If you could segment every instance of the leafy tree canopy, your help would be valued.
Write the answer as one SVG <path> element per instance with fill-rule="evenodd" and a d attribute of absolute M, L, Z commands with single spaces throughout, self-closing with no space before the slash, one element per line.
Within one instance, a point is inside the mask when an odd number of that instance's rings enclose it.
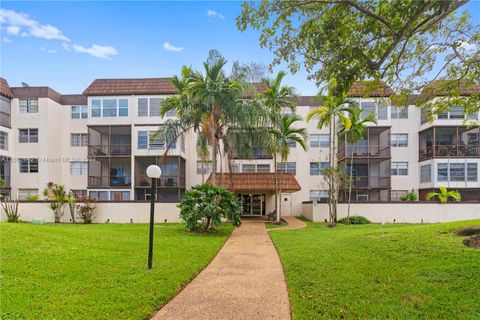
<path fill-rule="evenodd" d="M 466 96 L 457 86 L 468 87 L 480 84 L 480 25 L 472 23 L 467 11 L 459 14 L 458 10 L 467 0 L 361 0 L 272 1 L 264 0 L 260 2 L 244 2 L 241 15 L 237 19 L 237 26 L 242 32 L 249 27 L 260 31 L 260 45 L 276 53 L 271 67 L 283 61 L 287 62 L 291 71 L 296 72 L 302 65 L 319 86 L 335 78 L 337 85 L 334 95 L 340 95 L 348 91 L 353 82 L 366 79 L 384 81 L 397 91 L 399 103 L 405 103 L 409 94 L 421 92 L 426 87 L 431 88 L 432 81 L 440 79 L 449 80 L 435 83 L 436 89 L 453 98 L 449 103 L 438 101 L 432 103 L 434 95 L 424 95 L 419 103 L 429 106 L 433 111 L 442 112 L 450 106 L 461 103 L 470 114 L 479 110 L 480 104 L 478 94 Z"/>

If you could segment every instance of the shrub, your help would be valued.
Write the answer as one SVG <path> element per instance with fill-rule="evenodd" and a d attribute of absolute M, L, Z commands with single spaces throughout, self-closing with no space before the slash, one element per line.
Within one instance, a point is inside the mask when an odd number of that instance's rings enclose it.
<path fill-rule="evenodd" d="M 26 197 L 26 200 L 29 201 L 36 201 L 40 200 L 40 196 L 38 195 L 30 195 Z"/>
<path fill-rule="evenodd" d="M 81 219 L 84 224 L 89 224 L 93 222 L 94 216 L 94 210 L 96 207 L 95 203 L 96 199 L 93 197 L 88 196 L 84 196 L 78 199 L 77 198 L 77 203 L 75 205 L 79 218 Z"/>
<path fill-rule="evenodd" d="M 340 218 L 342 219 L 338 220 L 338 223 L 345 224 L 370 224 L 370 222 L 366 217 L 358 215 L 355 215 L 355 216 Z"/>
<path fill-rule="evenodd" d="M 62 218 L 64 214 L 64 206 L 67 201 L 67 195 L 65 190 L 65 186 L 53 183 L 54 182 L 49 182 L 43 192 L 43 194 L 47 200 L 51 201 L 50 206 L 54 214 L 55 223 L 60 223 Z"/>
<path fill-rule="evenodd" d="M 187 230 L 198 232 L 205 232 L 215 228 L 220 225 L 223 219 L 228 219 L 236 227 L 241 224 L 240 216 L 242 211 L 241 205 L 234 195 L 234 194 L 225 189 L 207 184 L 203 184 L 194 186 L 186 192 L 181 202 L 178 206 L 180 209 L 180 217 L 185 221 Z"/>
<path fill-rule="evenodd" d="M 417 195 L 412 188 L 412 191 L 404 195 L 400 196 L 400 200 L 403 201 L 416 201 L 418 200 L 418 196 Z"/>
<path fill-rule="evenodd" d="M 16 200 L 11 199 L 7 197 L 2 196 L 1 198 L 0 196 L 1 206 L 2 206 L 7 217 L 7 222 L 11 222 L 15 223 L 19 222 L 20 214 L 19 216 L 18 209 L 18 203 L 19 205 L 18 199 Z"/>

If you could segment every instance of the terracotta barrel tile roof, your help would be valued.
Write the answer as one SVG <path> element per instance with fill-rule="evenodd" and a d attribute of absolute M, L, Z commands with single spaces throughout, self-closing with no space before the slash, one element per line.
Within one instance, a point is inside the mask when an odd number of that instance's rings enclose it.
<path fill-rule="evenodd" d="M 13 93 L 6 79 L 0 77 L 0 94 L 9 98 L 11 98 L 13 97 Z"/>
<path fill-rule="evenodd" d="M 295 97 L 292 97 L 288 99 L 295 104 L 297 106 L 312 106 L 310 107 L 317 106 L 322 106 L 323 104 L 323 102 L 319 97 L 315 96 L 299 96 Z"/>
<path fill-rule="evenodd" d="M 464 81 L 459 82 L 442 80 L 434 80 L 427 86 L 422 90 L 421 97 L 422 98 L 434 96 L 446 96 L 450 95 L 451 91 L 458 90 L 458 95 L 463 96 L 480 95 L 480 84 L 471 84 Z"/>
<path fill-rule="evenodd" d="M 123 95 L 164 94 L 173 94 L 178 93 L 171 83 L 171 78 L 142 78 L 140 79 L 96 79 L 86 88 L 83 94 L 87 96 Z"/>
<path fill-rule="evenodd" d="M 389 97 L 395 94 L 393 90 L 383 82 L 376 84 L 370 81 L 361 81 L 359 82 L 355 82 L 351 87 L 349 91 L 348 96 L 353 97 Z"/>
<path fill-rule="evenodd" d="M 217 174 L 217 185 L 230 190 L 256 192 L 275 191 L 275 173 L 234 173 L 230 174 L 224 173 L 222 174 Z M 278 173 L 278 184 L 282 191 L 289 192 L 293 192 L 301 190 L 300 186 L 293 174 L 287 173 Z M 211 183 L 211 174 L 207 181 L 207 183 Z M 232 186 L 232 181 L 233 183 L 233 189 Z"/>

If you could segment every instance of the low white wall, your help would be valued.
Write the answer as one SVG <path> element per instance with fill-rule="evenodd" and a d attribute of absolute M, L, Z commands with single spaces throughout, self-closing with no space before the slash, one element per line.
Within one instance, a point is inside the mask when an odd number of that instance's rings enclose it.
<path fill-rule="evenodd" d="M 449 203 L 445 204 L 433 203 L 403 203 L 351 203 L 350 215 L 361 215 L 376 223 L 422 223 L 433 223 L 448 222 L 466 220 L 480 219 L 480 203 Z M 303 203 L 302 208 L 302 215 L 313 221 L 322 222 L 329 218 L 329 211 L 328 204 L 324 203 Z M 338 204 L 338 219 L 347 216 L 347 204 Z"/>
<path fill-rule="evenodd" d="M 133 223 L 148 223 L 150 218 L 150 203 L 144 202 L 98 202 L 94 211 L 94 223 L 104 223 L 109 219 L 111 223 L 130 223 L 131 218 Z M 40 218 L 45 220 L 45 222 L 54 222 L 53 212 L 50 208 L 50 204 L 46 202 L 19 202 L 19 209 L 20 219 L 24 221 L 30 221 L 33 219 Z M 178 203 L 155 203 L 155 222 L 165 222 L 165 218 L 169 222 L 178 222 L 180 209 L 176 207 Z M 61 222 L 70 222 L 70 212 L 68 206 L 64 207 L 64 215 Z M 1 221 L 6 221 L 6 216 L 1 208 Z"/>

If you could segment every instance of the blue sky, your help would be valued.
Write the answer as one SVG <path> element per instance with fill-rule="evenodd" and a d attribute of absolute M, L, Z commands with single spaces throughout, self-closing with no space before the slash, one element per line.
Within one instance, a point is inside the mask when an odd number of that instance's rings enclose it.
<path fill-rule="evenodd" d="M 84 2 L 10 2 L 2 1 L 1 8 L 8 11 L 8 19 L 16 23 L 1 23 L 1 33 L 0 74 L 7 79 L 11 86 L 19 86 L 22 81 L 32 86 L 49 86 L 64 94 L 82 92 L 94 78 L 168 77 L 179 73 L 182 65 L 190 65 L 200 68 L 210 49 L 217 49 L 231 62 L 238 60 L 245 62 L 253 61 L 269 64 L 274 56 L 266 49 L 261 49 L 258 40 L 259 33 L 255 31 L 238 32 L 235 25 L 235 18 L 241 12 L 240 2 L 98 2 L 94 1 Z M 316 94 L 317 90 L 314 83 L 306 79 L 306 73 L 302 70 L 294 75 L 289 75 L 285 81 L 296 88 L 299 94 L 308 95 Z M 475 1 L 464 6 L 478 21 L 480 18 L 480 2 Z M 283 66 L 275 70 L 287 69 Z"/>

